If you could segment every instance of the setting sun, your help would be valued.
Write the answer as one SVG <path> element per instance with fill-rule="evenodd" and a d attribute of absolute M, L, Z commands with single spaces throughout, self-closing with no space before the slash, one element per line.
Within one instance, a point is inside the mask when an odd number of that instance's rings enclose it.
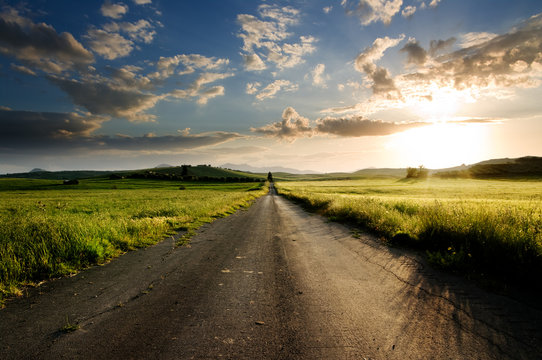
<path fill-rule="evenodd" d="M 406 165 L 411 166 L 417 166 L 422 165 L 426 167 L 435 169 L 456 166 L 462 163 L 473 163 L 480 160 L 486 143 L 486 129 L 487 125 L 476 124 L 436 123 L 431 125 L 410 130 L 393 136 L 388 145 L 395 149 Z"/>

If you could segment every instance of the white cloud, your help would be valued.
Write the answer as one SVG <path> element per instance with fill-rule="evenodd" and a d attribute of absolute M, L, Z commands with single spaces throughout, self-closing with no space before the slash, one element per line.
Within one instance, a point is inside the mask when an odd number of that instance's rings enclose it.
<path fill-rule="evenodd" d="M 101 12 L 103 16 L 108 17 L 115 19 L 120 19 L 123 15 L 127 13 L 128 9 L 128 6 L 122 3 L 114 4 L 108 1 L 106 1 L 101 7 Z"/>
<path fill-rule="evenodd" d="M 224 86 L 214 86 L 210 88 L 205 88 L 204 85 L 220 80 L 233 76 L 233 73 L 201 73 L 198 77 L 187 89 L 177 89 L 169 94 L 173 97 L 183 99 L 187 99 L 196 98 L 197 103 L 201 105 L 207 104 L 208 100 L 218 96 L 223 96 L 225 92 Z"/>
<path fill-rule="evenodd" d="M 312 84 L 315 86 L 323 87 L 327 87 L 325 77 L 323 76 L 325 69 L 325 65 L 323 64 L 317 64 L 313 70 L 311 72 L 312 80 L 313 78 Z"/>
<path fill-rule="evenodd" d="M 133 0 L 135 4 L 140 5 L 144 5 L 153 3 L 152 2 L 152 0 Z"/>
<path fill-rule="evenodd" d="M 273 98 L 280 90 L 287 91 L 295 91 L 298 89 L 298 85 L 294 84 L 287 80 L 276 80 L 269 84 L 258 92 L 255 98 L 261 101 L 267 98 Z"/>
<path fill-rule="evenodd" d="M 253 82 L 255 83 L 247 83 L 246 86 L 246 93 L 251 95 L 256 93 L 261 85 L 261 83 L 257 82 Z"/>
<path fill-rule="evenodd" d="M 118 23 L 114 22 L 104 25 L 103 28 L 106 31 L 111 33 L 118 32 L 125 32 L 132 40 L 137 41 L 141 41 L 148 44 L 151 43 L 157 31 L 152 30 L 153 26 L 146 20 L 142 19 L 134 23 L 128 22 L 122 22 Z"/>
<path fill-rule="evenodd" d="M 180 64 L 184 65 L 184 69 L 178 72 L 179 75 L 182 75 L 194 73 L 196 69 L 209 70 L 215 70 L 229 64 L 229 60 L 225 58 L 208 57 L 198 54 L 181 54 L 171 57 L 160 57 L 160 58 L 156 65 L 158 71 L 151 76 L 157 78 L 164 79 L 174 74 Z"/>
<path fill-rule="evenodd" d="M 401 34 L 399 38 L 391 38 L 387 37 L 375 39 L 372 45 L 368 47 L 356 57 L 355 64 L 355 68 L 359 71 L 365 71 L 364 67 L 368 65 L 372 65 L 383 57 L 385 51 L 390 48 L 397 46 L 405 38 L 405 34 Z"/>
<path fill-rule="evenodd" d="M 414 6 L 408 6 L 404 7 L 401 13 L 403 17 L 407 18 L 411 17 L 415 14 L 416 10 L 416 7 Z"/>
<path fill-rule="evenodd" d="M 473 47 L 487 42 L 498 36 L 497 34 L 485 32 L 472 32 L 468 33 L 462 34 L 459 44 L 460 47 L 465 48 Z"/>
<path fill-rule="evenodd" d="M 354 15 L 359 17 L 362 25 L 366 26 L 374 22 L 381 22 L 387 25 L 391 23 L 392 17 L 399 12 L 403 3 L 403 0 L 343 0 L 341 4 L 346 8 L 347 14 Z"/>
<path fill-rule="evenodd" d="M 442 0 L 431 0 L 430 4 L 429 2 L 429 7 L 433 7 L 433 8 L 437 6 L 441 1 Z"/>
<path fill-rule="evenodd" d="M 329 14 L 333 8 L 333 6 L 328 6 L 323 8 L 323 12 L 326 14 Z"/>
<path fill-rule="evenodd" d="M 25 66 L 13 64 L 10 65 L 13 70 L 29 75 L 35 76 L 37 75 L 34 71 L 27 67 Z"/>
<path fill-rule="evenodd" d="M 257 71 L 266 69 L 266 65 L 256 53 L 252 53 L 254 54 L 243 55 L 245 70 L 250 71 Z"/>
<path fill-rule="evenodd" d="M 117 33 L 112 33 L 99 29 L 90 29 L 85 37 L 88 41 L 89 46 L 94 52 L 109 60 L 113 60 L 117 58 L 128 56 L 134 48 L 134 43 L 130 40 Z"/>
<path fill-rule="evenodd" d="M 303 56 L 312 52 L 316 49 L 313 44 L 317 41 L 313 36 L 300 36 L 298 43 L 286 43 L 285 40 L 293 35 L 288 31 L 288 27 L 298 23 L 299 11 L 289 6 L 281 7 L 274 5 L 263 4 L 258 7 L 259 17 L 247 14 L 239 14 L 236 19 L 241 26 L 241 31 L 238 36 L 243 40 L 242 55 L 244 59 L 246 70 L 262 70 L 267 67 L 266 62 L 274 62 L 279 69 L 290 68 L 296 66 L 304 61 Z"/>
<path fill-rule="evenodd" d="M 265 136 L 292 141 L 298 138 L 312 135 L 314 130 L 310 127 L 308 119 L 299 115 L 292 107 L 287 107 L 283 112 L 281 121 L 277 122 L 258 128 L 251 128 L 251 131 Z"/>

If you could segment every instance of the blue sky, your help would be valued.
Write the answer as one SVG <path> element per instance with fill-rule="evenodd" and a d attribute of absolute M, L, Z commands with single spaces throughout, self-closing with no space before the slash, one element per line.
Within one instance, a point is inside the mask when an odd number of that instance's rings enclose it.
<path fill-rule="evenodd" d="M 541 1 L 455 0 L 257 1 L 176 1 L 154 0 L 96 1 L 57 1 L 0 1 L 0 173 L 26 171 L 36 167 L 48 169 L 120 169 L 152 167 L 161 164 L 248 164 L 261 167 L 280 166 L 325 172 L 355 170 L 368 167 L 400 167 L 424 165 L 435 169 L 494 158 L 542 155 L 542 91 L 542 5 Z"/>

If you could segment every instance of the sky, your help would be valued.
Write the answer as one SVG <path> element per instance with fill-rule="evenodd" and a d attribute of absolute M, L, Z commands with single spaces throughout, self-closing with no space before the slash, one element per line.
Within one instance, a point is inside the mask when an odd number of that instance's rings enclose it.
<path fill-rule="evenodd" d="M 495 158 L 542 155 L 542 2 L 538 0 L 314 0 L 284 1 L 207 0 L 197 1 L 136 0 L 78 1 L 66 0 L 0 1 L 0 173 L 26 172 L 36 167 L 48 170 L 115 170 L 148 168 L 163 164 L 177 165 L 186 164 L 247 164 L 257 167 L 279 166 L 321 172 L 354 171 L 365 168 L 424 166 L 430 168 L 443 168 Z"/>

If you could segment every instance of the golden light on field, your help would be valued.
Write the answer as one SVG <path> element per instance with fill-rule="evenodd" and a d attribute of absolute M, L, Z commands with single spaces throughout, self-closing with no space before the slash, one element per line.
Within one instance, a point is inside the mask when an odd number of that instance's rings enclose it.
<path fill-rule="evenodd" d="M 486 144 L 486 126 L 482 124 L 460 123 L 447 123 L 443 122 L 414 129 L 395 135 L 393 137 L 388 145 L 396 151 L 403 162 L 409 166 L 416 166 L 423 165 L 429 168 L 442 168 L 477 162 L 484 152 Z"/>

